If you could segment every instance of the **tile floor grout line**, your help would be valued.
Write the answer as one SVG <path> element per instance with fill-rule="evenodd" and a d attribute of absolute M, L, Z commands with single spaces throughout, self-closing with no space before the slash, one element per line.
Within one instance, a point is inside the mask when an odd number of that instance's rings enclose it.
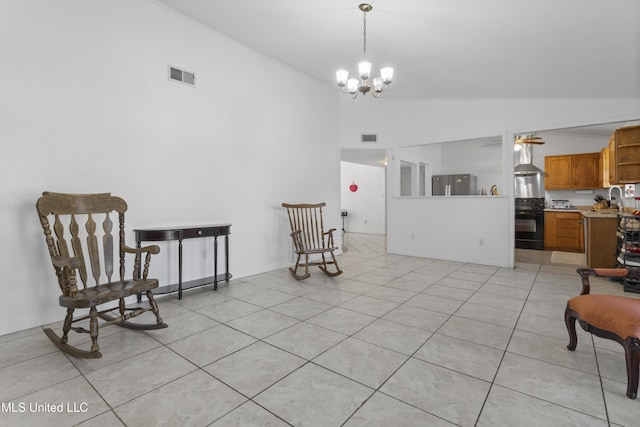
<path fill-rule="evenodd" d="M 593 348 L 594 355 L 596 363 L 597 372 L 602 394 L 604 407 L 605 410 L 606 420 L 610 426 L 611 422 L 608 409 L 606 395 L 605 391 L 603 378 L 600 369 L 598 357 L 597 350 L 595 343 L 594 335 L 590 334 L 591 341 Z"/>
<path fill-rule="evenodd" d="M 474 425 L 478 424 L 482 415 L 488 399 L 495 384 L 495 382 L 501 367 L 514 334 L 517 328 L 518 323 L 521 317 L 527 302 L 532 290 L 535 285 L 535 281 L 537 277 L 539 269 L 532 282 L 528 292 L 517 319 L 516 320 L 508 340 L 503 351 L 502 350 L 502 355 L 492 379 L 490 382 L 489 389 L 485 397 L 478 414 Z"/>

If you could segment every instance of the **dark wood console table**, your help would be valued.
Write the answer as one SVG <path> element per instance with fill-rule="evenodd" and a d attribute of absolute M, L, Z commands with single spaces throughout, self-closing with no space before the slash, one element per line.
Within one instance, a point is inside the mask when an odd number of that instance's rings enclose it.
<path fill-rule="evenodd" d="M 224 223 L 222 224 L 215 224 L 195 226 L 183 226 L 159 228 L 134 229 L 137 247 L 141 247 L 141 242 L 164 241 L 178 240 L 178 255 L 179 279 L 178 283 L 157 288 L 154 292 L 160 294 L 178 291 L 178 298 L 182 299 L 182 290 L 213 283 L 216 290 L 218 282 L 225 280 L 227 284 L 232 276 L 229 272 L 229 237 L 231 224 Z M 183 284 L 182 277 L 182 260 L 183 256 L 182 247 L 182 243 L 183 239 L 200 238 L 206 237 L 214 237 L 214 276 L 207 277 L 188 281 Z M 218 274 L 218 262 L 217 258 L 218 254 L 217 242 L 218 236 L 225 236 L 225 274 Z"/>

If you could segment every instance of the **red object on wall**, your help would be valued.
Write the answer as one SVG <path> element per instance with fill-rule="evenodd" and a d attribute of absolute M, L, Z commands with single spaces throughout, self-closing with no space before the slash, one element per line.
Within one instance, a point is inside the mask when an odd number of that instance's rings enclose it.
<path fill-rule="evenodd" d="M 358 187 L 355 183 L 354 181 L 349 187 L 350 191 L 352 192 L 356 192 L 358 188 Z"/>

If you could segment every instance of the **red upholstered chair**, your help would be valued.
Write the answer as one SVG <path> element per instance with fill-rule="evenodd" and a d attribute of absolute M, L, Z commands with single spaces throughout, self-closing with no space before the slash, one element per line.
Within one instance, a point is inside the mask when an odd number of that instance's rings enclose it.
<path fill-rule="evenodd" d="M 632 399 L 636 399 L 638 386 L 640 358 L 640 299 L 621 296 L 590 294 L 589 276 L 616 278 L 626 278 L 629 274 L 629 270 L 622 268 L 611 269 L 603 268 L 580 268 L 576 270 L 581 277 L 583 287 L 581 294 L 568 300 L 565 312 L 565 322 L 570 337 L 569 350 L 574 351 L 577 344 L 575 321 L 577 320 L 585 331 L 600 337 L 617 341 L 623 346 L 625 352 L 627 375 L 627 396 Z"/>

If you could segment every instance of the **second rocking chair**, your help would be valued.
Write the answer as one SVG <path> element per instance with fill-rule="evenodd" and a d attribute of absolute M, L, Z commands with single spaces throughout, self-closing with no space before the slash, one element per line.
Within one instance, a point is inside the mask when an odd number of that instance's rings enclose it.
<path fill-rule="evenodd" d="M 333 251 L 337 249 L 334 244 L 333 233 L 335 229 L 324 231 L 322 209 L 327 204 L 323 202 L 318 204 L 281 204 L 287 209 L 291 230 L 291 235 L 297 257 L 295 265 L 289 269 L 293 277 L 297 280 L 302 280 L 310 277 L 309 266 L 316 265 L 326 274 L 333 277 L 342 274 Z M 305 271 L 302 276 L 297 273 L 298 268 L 304 266 Z M 332 263 L 335 267 L 335 271 L 330 271 L 328 267 Z M 320 256 L 315 260 L 310 260 L 310 256 Z M 304 255 L 304 262 L 300 261 Z"/>

